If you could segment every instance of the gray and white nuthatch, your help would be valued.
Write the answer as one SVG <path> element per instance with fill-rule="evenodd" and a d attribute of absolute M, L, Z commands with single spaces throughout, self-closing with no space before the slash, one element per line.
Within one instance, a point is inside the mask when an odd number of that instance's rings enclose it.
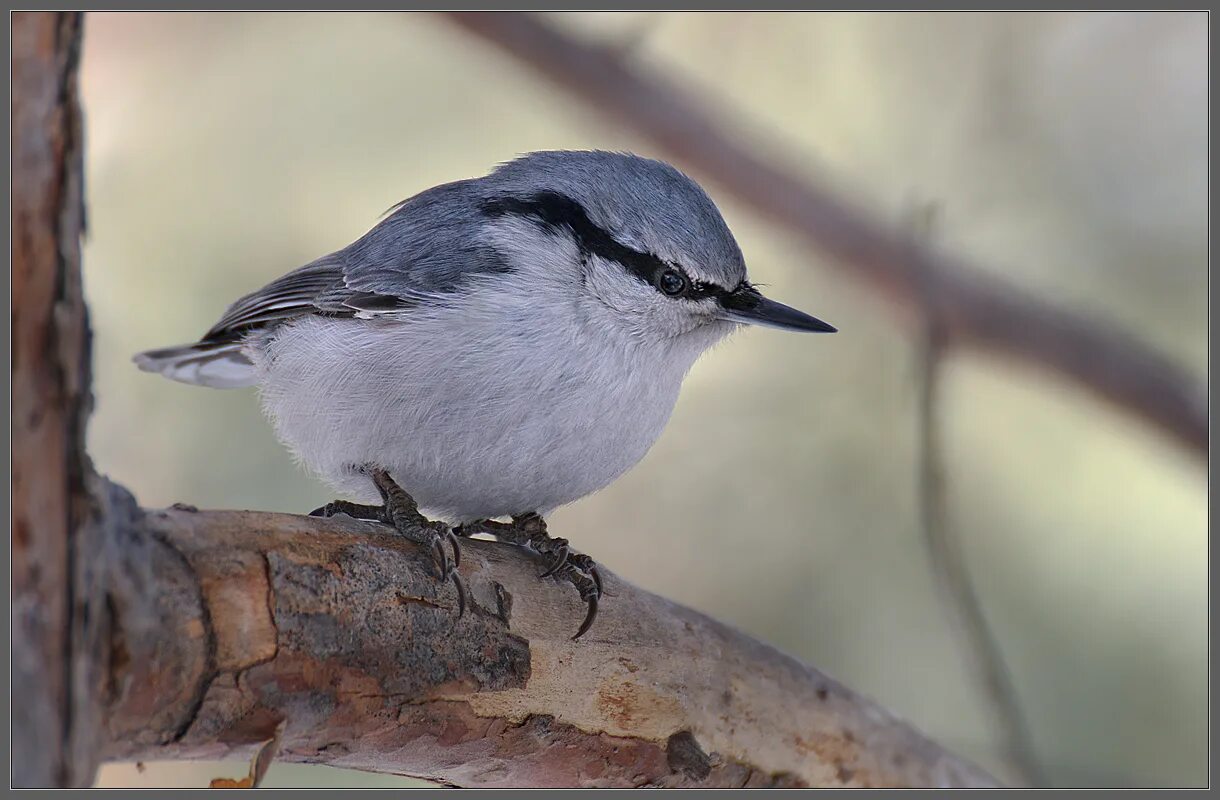
<path fill-rule="evenodd" d="M 670 165 L 625 153 L 554 151 L 527 154 L 479 178 L 448 183 L 414 195 L 353 244 L 289 273 L 235 302 L 198 343 L 137 354 L 138 367 L 179 381 L 217 388 L 255 386 L 279 437 L 304 464 L 352 502 L 335 502 L 315 513 L 343 512 L 386 521 L 436 549 L 443 576 L 453 575 L 463 604 L 464 592 L 440 542 L 448 540 L 459 558 L 453 533 L 487 532 L 542 552 L 551 575 L 572 581 L 590 607 L 579 637 L 592 621 L 601 587 L 593 561 L 547 535 L 540 516 L 606 486 L 638 462 L 657 439 L 672 412 L 683 378 L 699 355 L 742 323 L 799 331 L 831 332 L 831 325 L 762 296 L 748 280 L 741 251 L 714 203 L 697 184 Z M 457 527 L 402 522 L 421 519 L 412 499 L 425 511 Z"/>

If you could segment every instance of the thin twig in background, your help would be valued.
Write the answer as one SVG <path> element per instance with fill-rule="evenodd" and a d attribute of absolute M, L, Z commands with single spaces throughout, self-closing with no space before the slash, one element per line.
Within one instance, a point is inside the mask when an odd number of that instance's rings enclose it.
<path fill-rule="evenodd" d="M 923 334 L 918 341 L 917 386 L 917 478 L 921 527 L 935 583 L 955 636 L 959 641 L 965 666 L 978 685 L 1008 761 L 1026 786 L 1045 785 L 1031 734 L 1000 646 L 987 622 L 959 541 L 949 521 L 946 494 L 946 475 L 939 415 L 941 368 L 950 344 L 940 320 L 938 294 L 933 280 L 924 275 L 919 281 L 924 312 Z M 921 247 L 930 247 L 940 210 L 935 204 L 921 204 L 913 209 L 908 227 L 912 237 Z"/>
<path fill-rule="evenodd" d="M 799 176 L 777 143 L 760 139 L 742 142 L 729 135 L 724 120 L 740 116 L 729 109 L 715 116 L 697 99 L 657 72 L 623 59 L 615 49 L 569 35 L 532 14 L 447 12 L 448 20 L 492 43 L 611 119 L 644 137 L 675 160 L 696 171 L 762 215 L 782 225 L 833 258 L 828 264 L 862 279 L 920 324 L 918 275 L 935 275 L 944 335 L 952 344 L 1004 355 L 1052 371 L 1170 435 L 1198 457 L 1208 456 L 1208 402 L 1202 382 L 1180 365 L 1118 327 L 1051 304 L 1023 290 L 987 276 L 986 272 L 959 259 L 912 245 L 907 236 L 870 220 L 830 191 Z"/>

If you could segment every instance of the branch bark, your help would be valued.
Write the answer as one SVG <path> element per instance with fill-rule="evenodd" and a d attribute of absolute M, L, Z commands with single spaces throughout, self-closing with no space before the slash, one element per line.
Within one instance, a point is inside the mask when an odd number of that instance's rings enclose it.
<path fill-rule="evenodd" d="M 1054 373 L 1167 434 L 1201 458 L 1207 457 L 1209 427 L 1205 386 L 1181 366 L 1115 326 L 1052 305 L 1016 287 L 987 277 L 985 272 L 957 258 L 935 252 L 867 218 L 828 190 L 801 178 L 782 158 L 758 155 L 783 152 L 775 142 L 738 143 L 707 106 L 659 74 L 625 61 L 618 49 L 581 40 L 543 22 L 535 15 L 516 13 L 447 12 L 455 25 L 489 42 L 615 122 L 627 126 L 678 161 L 693 168 L 763 216 L 778 223 L 835 259 L 830 262 L 896 305 L 916 327 L 923 323 L 923 280 L 929 287 L 937 318 L 942 321 L 947 343 L 1003 355 Z"/>
<path fill-rule="evenodd" d="M 607 593 L 596 628 L 578 644 L 567 639 L 582 610 L 573 592 L 535 577 L 540 567 L 515 549 L 481 541 L 467 544 L 462 568 L 473 601 L 465 618 L 455 621 L 451 588 L 432 577 L 430 555 L 372 523 L 244 512 L 142 511 L 128 492 L 96 475 L 85 452 L 83 431 L 89 408 L 89 332 L 78 267 L 83 223 L 80 117 L 76 91 L 80 14 L 16 13 L 13 20 L 13 587 L 12 624 L 13 784 L 21 787 L 89 785 L 100 759 L 211 758 L 245 755 L 277 740 L 282 758 L 420 776 L 448 783 L 495 786 L 642 785 L 993 785 L 989 776 L 954 757 L 878 707 L 816 671 L 705 617 L 604 574 Z"/>
<path fill-rule="evenodd" d="M 414 776 L 461 786 L 992 786 L 992 780 L 834 680 L 715 621 L 605 574 L 606 597 L 595 627 L 578 643 L 569 638 L 584 609 L 573 591 L 538 578 L 541 564 L 509 545 L 467 541 L 461 568 L 472 602 L 459 621 L 452 586 L 435 580 L 429 554 L 376 524 L 263 513 L 167 509 L 135 515 L 116 548 L 126 580 L 112 593 L 113 625 L 104 755 L 111 760 L 248 757 L 282 725 L 281 758 Z"/>

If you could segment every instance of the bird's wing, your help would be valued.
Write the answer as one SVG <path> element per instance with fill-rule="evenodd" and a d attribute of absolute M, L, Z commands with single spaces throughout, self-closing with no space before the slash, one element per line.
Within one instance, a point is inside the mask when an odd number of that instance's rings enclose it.
<path fill-rule="evenodd" d="M 327 257 L 279 278 L 266 286 L 237 300 L 226 311 L 222 317 L 204 336 L 204 340 L 217 339 L 302 315 L 319 311 L 317 304 L 319 298 L 343 286 L 342 265 L 331 257 Z"/>
<path fill-rule="evenodd" d="M 510 267 L 501 254 L 478 237 L 480 195 L 474 181 L 461 181 L 432 188 L 401 203 L 390 215 L 352 245 L 287 274 L 232 304 L 202 340 L 207 341 L 229 340 L 306 315 L 366 317 L 402 314 L 417 306 L 454 292 L 472 275 L 509 271 Z"/>

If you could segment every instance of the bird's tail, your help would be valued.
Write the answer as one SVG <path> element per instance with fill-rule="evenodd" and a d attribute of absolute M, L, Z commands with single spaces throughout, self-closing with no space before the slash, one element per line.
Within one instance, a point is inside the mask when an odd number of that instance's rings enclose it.
<path fill-rule="evenodd" d="M 220 389 L 238 388 L 255 385 L 258 381 L 257 371 L 253 363 L 243 350 L 241 341 L 201 341 L 196 343 L 147 351 L 134 355 L 133 360 L 141 370 L 160 374 L 175 381 Z"/>

